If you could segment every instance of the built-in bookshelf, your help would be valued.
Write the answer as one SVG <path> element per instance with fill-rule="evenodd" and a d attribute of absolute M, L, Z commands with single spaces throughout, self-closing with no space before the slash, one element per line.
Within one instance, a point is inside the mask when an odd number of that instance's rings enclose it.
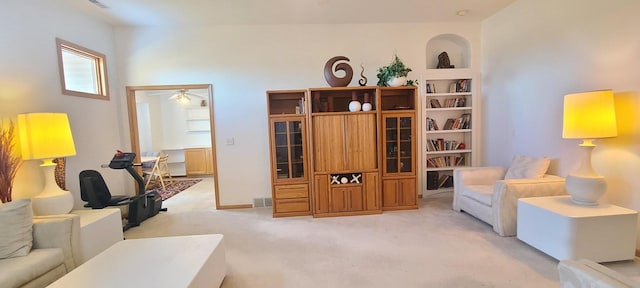
<path fill-rule="evenodd" d="M 420 93 L 423 105 L 423 130 L 422 134 L 423 170 L 426 179 L 423 189 L 423 196 L 453 190 L 452 171 L 457 167 L 472 166 L 474 149 L 473 141 L 474 135 L 474 102 L 473 76 L 468 69 L 431 69 L 425 75 Z"/>
<path fill-rule="evenodd" d="M 478 116 L 477 85 L 477 75 L 471 64 L 471 46 L 466 38 L 459 35 L 447 33 L 435 36 L 427 42 L 426 50 L 427 68 L 419 80 L 420 88 L 419 94 L 421 109 L 421 142 L 420 146 L 422 182 L 421 193 L 423 197 L 430 195 L 453 190 L 453 170 L 457 167 L 465 167 L 477 165 L 478 159 L 478 142 L 476 138 L 479 134 Z M 450 68 L 437 69 L 440 56 L 442 52 L 447 52 L 450 62 Z"/>

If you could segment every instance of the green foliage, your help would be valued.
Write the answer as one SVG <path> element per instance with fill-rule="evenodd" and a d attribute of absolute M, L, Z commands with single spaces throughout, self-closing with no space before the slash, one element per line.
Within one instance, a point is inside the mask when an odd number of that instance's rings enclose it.
<path fill-rule="evenodd" d="M 387 83 L 390 79 L 397 77 L 406 77 L 412 70 L 403 63 L 395 53 L 393 60 L 388 66 L 379 67 L 377 76 L 379 80 L 378 81 L 377 85 L 382 87 L 384 86 L 388 86 Z"/>
<path fill-rule="evenodd" d="M 417 79 L 415 80 L 407 80 L 406 84 L 404 85 L 407 86 L 418 86 L 418 81 Z"/>

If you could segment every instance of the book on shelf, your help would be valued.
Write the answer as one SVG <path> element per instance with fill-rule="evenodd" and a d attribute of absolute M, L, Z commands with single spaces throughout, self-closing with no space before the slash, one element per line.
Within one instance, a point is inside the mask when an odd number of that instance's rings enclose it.
<path fill-rule="evenodd" d="M 456 81 L 455 86 L 455 92 L 470 92 L 471 90 L 471 80 L 469 79 L 460 79 Z"/>
<path fill-rule="evenodd" d="M 429 94 L 433 93 L 437 93 L 435 88 L 435 84 L 433 83 L 426 82 L 426 86 L 425 84 L 426 91 L 425 92 Z"/>
<path fill-rule="evenodd" d="M 429 131 L 439 130 L 438 126 L 435 120 L 431 118 L 427 118 L 426 121 L 427 121 L 427 125 L 426 129 Z"/>
<path fill-rule="evenodd" d="M 454 98 L 450 98 L 445 100 L 444 107 L 448 108 L 455 107 L 465 107 L 466 103 L 466 98 L 464 97 L 458 97 Z"/>
<path fill-rule="evenodd" d="M 296 114 L 305 114 L 305 109 L 306 101 L 304 97 L 302 97 L 298 102 L 298 106 L 296 106 Z"/>
<path fill-rule="evenodd" d="M 438 99 L 432 98 L 434 99 L 430 99 L 430 104 L 431 108 L 442 108 L 440 101 Z"/>
<path fill-rule="evenodd" d="M 443 130 L 448 130 L 457 129 L 453 127 L 454 123 L 457 119 L 456 119 L 451 118 L 447 119 L 443 128 Z"/>
<path fill-rule="evenodd" d="M 452 175 L 442 174 L 438 179 L 438 188 L 446 188 L 453 187 L 453 177 Z"/>

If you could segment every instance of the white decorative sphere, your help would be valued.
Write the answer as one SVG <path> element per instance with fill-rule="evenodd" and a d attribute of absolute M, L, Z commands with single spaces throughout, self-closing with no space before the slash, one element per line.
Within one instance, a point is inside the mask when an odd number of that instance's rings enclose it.
<path fill-rule="evenodd" d="M 349 104 L 349 111 L 354 112 L 360 111 L 361 109 L 361 103 L 358 101 L 351 101 Z"/>
<path fill-rule="evenodd" d="M 344 184 L 348 183 L 348 178 L 346 177 L 342 177 L 340 181 L 341 181 L 342 184 Z"/>
<path fill-rule="evenodd" d="M 372 104 L 370 103 L 365 103 L 363 104 L 362 105 L 362 111 L 371 111 L 372 109 Z"/>

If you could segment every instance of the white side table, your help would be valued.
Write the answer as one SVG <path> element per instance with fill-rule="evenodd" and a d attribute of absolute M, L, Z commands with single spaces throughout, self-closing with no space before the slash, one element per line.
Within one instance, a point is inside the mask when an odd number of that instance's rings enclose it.
<path fill-rule="evenodd" d="M 634 259 L 635 255 L 636 241 L 637 211 L 609 204 L 600 204 L 596 206 L 582 206 L 572 203 L 570 196 L 552 196 L 550 197 L 542 197 L 522 198 L 518 200 L 517 231 L 517 238 L 551 256 L 559 260 L 584 258 L 599 262 L 605 262 Z"/>
<path fill-rule="evenodd" d="M 121 214 L 121 210 L 117 208 L 106 208 L 102 209 L 71 210 L 70 214 L 76 214 L 80 216 L 80 238 L 81 254 L 80 261 L 83 263 L 110 247 L 114 244 L 124 239 Z"/>

